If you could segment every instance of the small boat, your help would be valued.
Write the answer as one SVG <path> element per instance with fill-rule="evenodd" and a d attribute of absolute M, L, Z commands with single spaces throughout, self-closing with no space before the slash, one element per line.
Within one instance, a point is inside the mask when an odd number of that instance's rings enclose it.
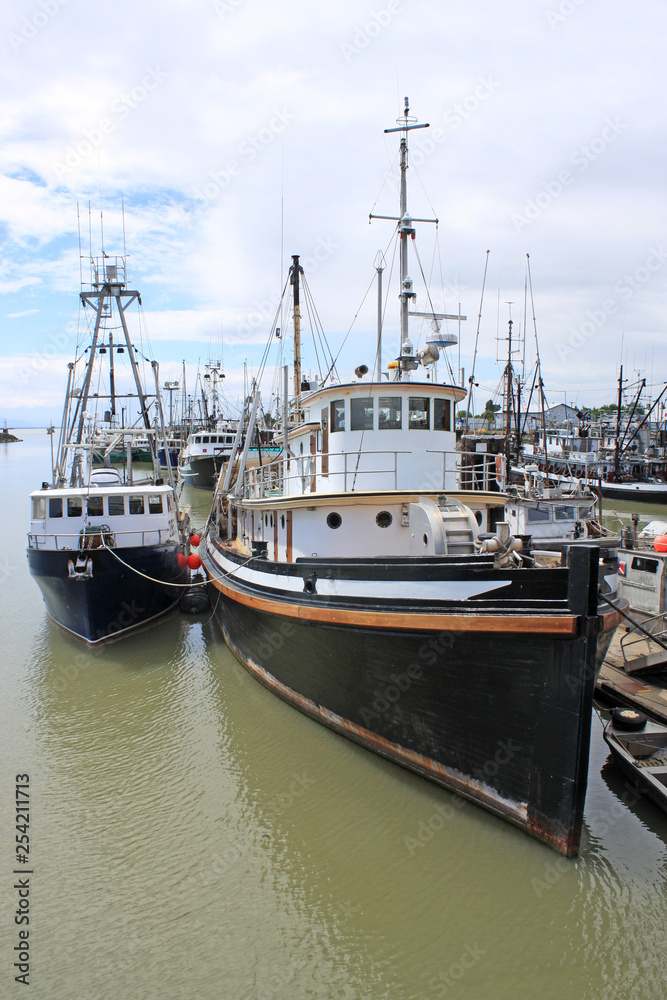
<path fill-rule="evenodd" d="M 635 708 L 612 708 L 611 717 L 603 732 L 604 739 L 610 749 L 614 761 L 632 783 L 635 788 L 653 801 L 661 809 L 667 813 L 667 724 L 654 722 Z"/>
<path fill-rule="evenodd" d="M 189 517 L 180 512 L 170 469 L 167 484 L 160 478 L 156 452 L 157 436 L 149 417 L 150 397 L 143 389 L 127 324 L 126 309 L 140 295 L 126 287 L 124 258 L 93 258 L 91 289 L 80 292 L 84 309 L 94 310 L 91 343 L 70 366 L 57 459 L 53 462 L 52 479 L 30 494 L 32 511 L 27 553 L 30 573 L 40 588 L 49 616 L 66 630 L 92 644 L 117 637 L 160 616 L 176 604 L 188 579 L 185 550 Z M 95 403 L 109 398 L 101 389 L 102 368 L 107 369 L 99 355 L 109 356 L 109 348 L 127 353 L 143 428 L 125 429 L 127 464 L 123 472 L 109 465 L 93 468 L 93 456 L 97 446 Z M 132 467 L 133 437 L 139 435 L 148 442 L 154 475 L 138 477 Z M 124 347 L 113 347 L 105 325 L 113 321 L 114 304 L 124 336 Z M 158 388 L 157 362 L 152 362 L 156 385 L 155 400 L 160 426 L 165 427 Z M 119 381 L 109 395 L 117 398 Z"/>

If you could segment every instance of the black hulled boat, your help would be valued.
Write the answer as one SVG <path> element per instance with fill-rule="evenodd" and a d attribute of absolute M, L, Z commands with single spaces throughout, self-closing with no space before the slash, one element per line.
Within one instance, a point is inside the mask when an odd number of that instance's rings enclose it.
<path fill-rule="evenodd" d="M 407 246 L 415 232 L 406 204 L 407 136 L 415 126 L 406 110 L 395 131 L 401 132 L 401 201 L 397 224 L 401 264 L 401 336 L 399 356 L 388 367 L 389 380 L 364 381 L 365 367 L 357 369 L 358 382 L 302 383 L 300 365 L 295 363 L 293 400 L 283 405 L 283 454 L 261 468 L 247 468 L 242 454 L 235 486 L 229 469 L 217 493 L 202 550 L 203 564 L 218 595 L 216 615 L 229 648 L 258 680 L 299 710 L 341 734 L 498 814 L 570 857 L 578 853 L 586 788 L 592 701 L 597 658 L 618 622 L 616 612 L 598 601 L 599 548 L 592 544 L 568 544 L 555 568 L 541 567 L 524 539 L 511 536 L 500 493 L 460 491 L 453 416 L 466 388 L 437 381 L 438 353 L 456 338 L 438 333 L 444 314 L 411 312 L 415 295 L 407 270 Z M 425 350 L 414 353 L 408 334 L 409 315 L 427 316 L 438 328 Z M 290 274 L 298 361 L 300 265 L 295 256 Z"/>

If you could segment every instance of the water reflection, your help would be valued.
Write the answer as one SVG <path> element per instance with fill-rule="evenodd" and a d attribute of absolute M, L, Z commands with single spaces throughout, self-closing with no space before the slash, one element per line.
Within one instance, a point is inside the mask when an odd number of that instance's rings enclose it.
<path fill-rule="evenodd" d="M 174 613 L 142 633 L 90 650 L 47 620 L 39 593 L 25 569 L 26 483 L 34 475 L 15 451 L 10 482 L 20 486 L 1 497 L 8 533 L 6 555 L 14 569 L 0 578 L 3 606 L 21 610 L 6 633 L 4 679 L 8 697 L 0 700 L 0 758 L 6 763 L 5 786 L 19 769 L 31 772 L 34 815 L 35 883 L 39 901 L 34 920 L 35 998 L 64 999 L 76 994 L 90 998 L 288 998 L 303 997 L 414 1000 L 440 996 L 502 1000 L 510 997 L 663 999 L 667 968 L 664 940 L 667 820 L 642 801 L 624 804 L 622 777 L 614 780 L 597 716 L 594 720 L 583 851 L 579 861 L 568 862 L 507 824 L 333 734 L 275 698 L 244 671 L 224 646 L 207 615 L 195 620 Z M 209 496 L 192 490 L 196 526 L 202 525 Z"/>

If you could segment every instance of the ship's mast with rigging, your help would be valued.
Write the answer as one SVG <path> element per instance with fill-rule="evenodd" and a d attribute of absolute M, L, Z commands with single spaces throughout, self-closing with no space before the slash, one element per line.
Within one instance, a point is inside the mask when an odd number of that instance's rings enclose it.
<path fill-rule="evenodd" d="M 464 320 L 464 316 L 443 314 L 432 312 L 409 312 L 410 300 L 417 298 L 413 288 L 413 283 L 408 273 L 408 239 L 415 239 L 414 222 L 425 222 L 438 224 L 438 219 L 413 218 L 408 212 L 407 197 L 408 144 L 408 132 L 417 129 L 430 127 L 428 123 L 417 123 L 417 119 L 409 114 L 409 99 L 405 96 L 403 116 L 397 120 L 397 127 L 384 130 L 385 134 L 401 132 L 400 151 L 399 217 L 370 214 L 369 219 L 383 219 L 396 221 L 400 244 L 399 266 L 400 274 L 400 339 L 398 363 L 398 378 L 419 366 L 413 354 L 409 337 L 409 316 L 413 315 L 430 319 L 439 333 L 439 324 L 443 319 Z M 446 337 L 441 342 L 444 347 L 455 342 L 451 337 Z"/>

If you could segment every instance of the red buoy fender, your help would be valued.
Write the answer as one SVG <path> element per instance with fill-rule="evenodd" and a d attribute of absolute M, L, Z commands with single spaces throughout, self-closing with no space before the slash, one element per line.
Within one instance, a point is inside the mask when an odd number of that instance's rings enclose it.
<path fill-rule="evenodd" d="M 660 535 L 655 538 L 653 544 L 654 549 L 659 552 L 667 552 L 667 535 Z"/>

